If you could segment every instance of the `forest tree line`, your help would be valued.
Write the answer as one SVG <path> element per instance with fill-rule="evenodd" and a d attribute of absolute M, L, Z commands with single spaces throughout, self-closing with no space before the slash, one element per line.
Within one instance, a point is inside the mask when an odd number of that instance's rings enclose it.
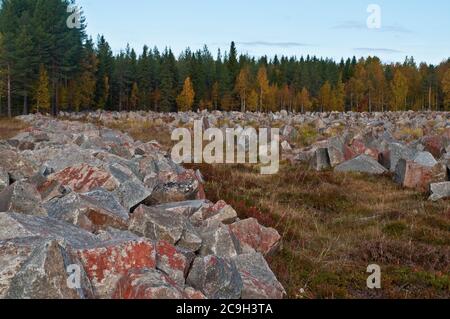
<path fill-rule="evenodd" d="M 70 15 L 66 7 L 74 4 L 74 0 L 3 0 L 0 10 L 0 116 L 44 112 L 55 114 L 60 110 L 75 111 L 103 109 L 120 111 L 147 110 L 166 112 L 205 109 L 216 110 L 263 111 L 285 110 L 298 112 L 315 111 L 349 111 L 450 110 L 450 59 L 437 65 L 423 63 L 417 64 L 411 56 L 401 63 L 384 64 L 376 57 L 343 59 L 339 62 L 313 56 L 292 57 L 280 56 L 255 58 L 246 54 L 238 54 L 235 43 L 231 43 L 230 49 L 222 54 L 220 50 L 214 56 L 205 45 L 203 49 L 194 51 L 187 49 L 176 57 L 170 48 L 162 50 L 145 46 L 139 53 L 128 46 L 117 54 L 113 54 L 111 47 L 103 36 L 98 36 L 95 42 L 85 34 L 85 18 L 81 18 L 80 28 L 69 28 L 66 23 Z"/>

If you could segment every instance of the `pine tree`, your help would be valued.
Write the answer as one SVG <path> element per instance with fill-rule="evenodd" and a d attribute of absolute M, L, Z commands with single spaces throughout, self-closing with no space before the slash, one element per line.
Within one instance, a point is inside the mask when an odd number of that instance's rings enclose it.
<path fill-rule="evenodd" d="M 385 83 L 385 77 L 384 73 L 380 59 L 375 57 L 367 59 L 367 68 L 368 92 L 368 96 L 369 112 L 372 112 L 374 109 L 374 104 L 378 106 L 378 110 L 382 110 L 384 106 L 384 93 L 386 84 Z"/>
<path fill-rule="evenodd" d="M 345 86 L 340 76 L 339 79 L 334 90 L 333 91 L 333 111 L 337 111 L 342 112 L 345 110 Z"/>
<path fill-rule="evenodd" d="M 108 100 L 109 100 L 110 92 L 110 79 L 106 74 L 103 79 L 103 83 L 102 94 L 100 101 L 100 102 L 96 105 L 102 109 L 104 109 Z"/>
<path fill-rule="evenodd" d="M 151 58 L 149 55 L 149 50 L 148 46 L 144 46 L 143 51 L 137 62 L 137 79 L 139 90 L 139 107 L 142 109 L 148 109 L 148 106 L 151 105 L 151 77 L 150 79 L 151 73 Z"/>
<path fill-rule="evenodd" d="M 52 112 L 55 116 L 58 112 L 59 106 L 58 106 L 60 87 L 63 81 L 73 79 L 79 75 L 80 67 L 83 56 L 83 43 L 86 38 L 85 29 L 85 20 L 81 11 L 80 16 L 80 23 L 79 28 L 67 28 L 67 21 L 71 14 L 67 12 L 67 8 L 70 2 L 67 0 L 38 0 L 33 2 L 34 8 L 31 22 L 33 26 L 33 37 L 35 40 L 36 51 L 39 62 L 44 64 L 48 72 L 51 85 L 52 105 Z"/>
<path fill-rule="evenodd" d="M 220 105 L 222 109 L 227 109 L 231 107 L 232 101 L 231 97 L 229 94 L 232 89 L 231 77 L 229 70 L 223 60 L 227 61 L 228 57 L 227 56 L 223 59 L 221 55 L 221 51 L 218 50 L 215 66 L 216 72 L 215 76 L 217 81 L 220 85 L 219 86 L 219 95 Z M 221 103 L 226 102 L 226 106 Z M 227 96 L 225 99 L 225 94 Z"/>
<path fill-rule="evenodd" d="M 363 103 L 366 96 L 367 88 L 367 74 L 365 66 L 365 59 L 360 59 L 355 66 L 354 76 L 351 80 L 351 89 L 352 99 L 356 106 L 358 112 L 363 109 Z"/>
<path fill-rule="evenodd" d="M 306 111 L 310 111 L 310 109 L 312 105 L 312 103 L 310 99 L 310 95 L 308 91 L 304 86 L 301 91 L 297 95 L 297 102 L 299 106 L 300 104 L 301 109 L 301 113 L 303 113 Z"/>
<path fill-rule="evenodd" d="M 7 96 L 6 85 L 7 71 L 5 61 L 5 54 L 3 40 L 3 35 L 4 34 L 0 33 L 0 118 L 3 114 L 3 97 Z"/>
<path fill-rule="evenodd" d="M 236 80 L 235 90 L 239 96 L 240 100 L 241 112 L 246 112 L 246 101 L 249 89 L 249 68 L 247 67 L 243 67 L 239 73 L 239 74 Z"/>
<path fill-rule="evenodd" d="M 445 110 L 448 110 L 450 107 L 450 67 L 445 73 L 443 78 L 442 81 L 442 89 L 444 96 L 444 104 Z"/>
<path fill-rule="evenodd" d="M 218 108 L 219 103 L 220 99 L 220 85 L 218 81 L 214 82 L 212 89 L 212 93 L 211 93 L 214 110 L 217 110 Z"/>
<path fill-rule="evenodd" d="M 35 108 L 34 108 L 36 112 L 49 111 L 50 109 L 50 100 L 49 83 L 49 79 L 48 74 L 44 66 L 42 63 L 40 67 L 39 78 L 36 87 L 34 96 L 35 100 Z"/>
<path fill-rule="evenodd" d="M 38 64 L 34 54 L 34 46 L 30 31 L 30 27 L 28 22 L 30 18 L 28 12 L 22 16 L 21 21 L 22 24 L 18 35 L 16 39 L 13 62 L 14 80 L 18 89 L 18 93 L 23 97 L 23 114 L 28 114 L 28 101 L 33 84 L 36 79 L 34 75 Z"/>
<path fill-rule="evenodd" d="M 332 105 L 332 89 L 330 84 L 327 80 L 324 85 L 320 88 L 319 98 L 321 110 L 322 112 L 326 111 L 330 111 L 330 109 Z"/>
<path fill-rule="evenodd" d="M 219 51 L 215 59 L 206 47 L 194 52 L 187 48 L 177 60 L 168 48 L 161 55 L 158 49 L 145 46 L 140 56 L 129 46 L 115 56 L 104 36 L 100 36 L 94 49 L 91 40 L 86 40 L 83 17 L 80 29 L 67 27 L 67 6 L 73 0 L 3 0 L 0 9 L 0 110 L 6 96 L 8 115 L 28 112 L 28 101 L 31 97 L 34 105 L 36 88 L 42 64 L 47 72 L 52 113 L 56 113 L 59 108 L 74 110 L 99 108 L 115 110 L 136 109 L 176 111 L 178 102 L 177 93 L 182 91 L 186 77 L 190 79 L 192 88 L 195 92 L 193 104 L 201 108 L 231 110 L 235 109 L 246 110 L 274 111 L 282 109 L 310 110 L 313 106 L 333 110 L 345 110 L 348 105 L 354 110 L 383 111 L 390 107 L 396 109 L 440 109 L 444 105 L 449 108 L 448 75 L 450 61 L 445 61 L 436 66 L 424 63 L 418 67 L 412 57 L 407 57 L 403 63 L 393 64 L 383 64 L 377 56 L 358 60 L 354 57 L 338 61 L 314 56 L 299 57 L 275 56 L 271 60 L 264 56 L 258 59 L 245 54 L 239 55 L 234 41 L 224 56 Z"/>
<path fill-rule="evenodd" d="M 239 72 L 239 66 L 237 56 L 237 51 L 236 47 L 235 42 L 231 42 L 230 49 L 228 56 L 227 65 L 228 70 L 231 77 L 231 83 L 235 82 Z"/>
<path fill-rule="evenodd" d="M 95 103 L 98 109 L 105 109 L 106 105 L 111 102 L 110 89 L 111 86 L 110 81 L 112 79 L 113 71 L 114 60 L 112 52 L 110 47 L 104 36 L 100 36 L 97 41 L 96 56 L 97 54 L 98 65 L 96 75 L 96 82 Z"/>
<path fill-rule="evenodd" d="M 195 94 L 192 83 L 190 77 L 187 77 L 184 82 L 183 88 L 181 93 L 180 94 L 177 98 L 177 100 L 178 110 L 184 112 L 193 110 L 192 109 L 192 107 L 194 103 Z"/>
<path fill-rule="evenodd" d="M 168 112 L 175 110 L 176 99 L 175 97 L 178 80 L 176 65 L 175 59 L 171 50 L 167 50 L 162 57 L 161 70 L 161 86 L 160 84 L 161 100 L 160 105 L 161 111 Z"/>
<path fill-rule="evenodd" d="M 126 95 L 126 89 L 127 85 L 126 78 L 127 69 L 126 58 L 125 54 L 122 50 L 115 59 L 114 68 L 113 78 L 114 82 L 114 88 L 116 92 L 116 104 L 119 112 L 123 110 L 123 106 L 126 101 L 125 97 Z"/>
<path fill-rule="evenodd" d="M 132 88 L 130 98 L 130 105 L 132 110 L 136 110 L 137 106 L 138 106 L 139 96 L 139 90 L 138 85 L 135 81 L 132 86 Z"/>
<path fill-rule="evenodd" d="M 248 103 L 247 101 L 249 111 L 253 112 L 257 111 L 259 98 L 258 94 L 255 90 L 251 90 L 248 99 Z"/>
<path fill-rule="evenodd" d="M 269 90 L 269 82 L 267 76 L 267 72 L 266 68 L 263 66 L 259 68 L 257 78 L 259 93 L 259 108 L 262 112 L 265 108 L 264 99 Z"/>
<path fill-rule="evenodd" d="M 225 93 L 221 99 L 221 106 L 222 110 L 227 111 L 231 111 L 233 107 L 233 99 L 230 93 Z"/>
<path fill-rule="evenodd" d="M 33 81 L 37 78 L 34 75 L 39 71 L 35 63 L 36 60 L 33 54 L 34 44 L 32 40 L 31 32 L 33 28 L 31 24 L 31 18 L 33 14 L 34 2 L 29 0 L 8 0 L 1 3 L 0 12 L 0 29 L 2 33 L 2 64 L 5 70 L 7 84 L 8 116 L 12 116 L 14 99 L 12 94 L 21 96 L 24 99 L 22 103 L 24 111 L 27 111 L 29 92 L 32 88 Z"/>
<path fill-rule="evenodd" d="M 396 70 L 394 74 L 393 80 L 391 84 L 392 95 L 392 99 L 391 103 L 395 111 L 400 111 L 398 110 L 406 109 L 406 105 L 408 92 L 408 86 L 407 79 L 400 70 Z"/>
<path fill-rule="evenodd" d="M 4 98 L 6 94 L 5 93 L 6 83 L 4 80 L 4 70 L 0 69 L 0 117 L 4 116 L 3 115 L 3 98 Z"/>
<path fill-rule="evenodd" d="M 98 66 L 98 60 L 94 50 L 92 40 L 85 41 L 86 42 L 83 54 L 83 59 L 81 63 L 81 72 L 79 79 L 77 79 L 78 85 L 79 94 L 80 102 L 81 106 L 85 109 L 89 109 L 95 105 L 95 95 L 97 79 L 96 78 L 96 74 Z"/>
<path fill-rule="evenodd" d="M 292 106 L 291 90 L 288 85 L 289 84 L 284 84 L 282 88 L 279 93 L 280 101 L 279 106 L 280 104 L 280 109 L 285 110 L 292 111 L 291 105 Z"/>

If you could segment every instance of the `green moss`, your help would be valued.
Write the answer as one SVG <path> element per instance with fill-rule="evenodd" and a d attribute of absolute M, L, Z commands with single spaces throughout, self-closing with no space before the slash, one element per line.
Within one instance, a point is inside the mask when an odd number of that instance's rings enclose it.
<path fill-rule="evenodd" d="M 393 237 L 397 237 L 401 236 L 406 232 L 408 228 L 406 224 L 402 222 L 392 222 L 383 227 L 383 232 L 386 234 Z"/>
<path fill-rule="evenodd" d="M 418 288 L 433 288 L 437 290 L 446 291 L 450 292 L 450 275 L 444 274 L 438 274 L 422 271 L 415 271 L 410 268 L 405 267 L 401 267 L 393 271 L 391 276 L 394 281 L 399 285 L 410 285 L 414 286 Z"/>
<path fill-rule="evenodd" d="M 412 239 L 428 244 L 442 246 L 450 246 L 450 233 L 446 231 L 443 231 L 424 226 L 415 230 L 412 234 Z"/>

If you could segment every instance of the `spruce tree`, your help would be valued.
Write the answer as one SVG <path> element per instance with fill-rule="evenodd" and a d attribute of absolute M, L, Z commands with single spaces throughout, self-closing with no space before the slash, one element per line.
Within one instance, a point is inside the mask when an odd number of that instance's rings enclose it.
<path fill-rule="evenodd" d="M 110 92 L 110 82 L 113 76 L 113 71 L 114 61 L 113 54 L 109 45 L 104 36 L 99 36 L 97 42 L 96 52 L 98 63 L 96 74 L 96 80 L 95 103 L 98 109 L 104 109 L 112 102 Z"/>
<path fill-rule="evenodd" d="M 161 70 L 161 86 L 160 84 L 161 98 L 160 107 L 162 111 L 167 112 L 173 112 L 176 108 L 176 89 L 178 81 L 177 71 L 175 58 L 171 50 L 167 49 L 162 57 Z"/>
<path fill-rule="evenodd" d="M 226 63 L 230 78 L 231 83 L 235 83 L 235 81 L 238 75 L 239 71 L 239 66 L 237 56 L 237 51 L 236 47 L 235 42 L 231 42 L 230 49 Z"/>
<path fill-rule="evenodd" d="M 37 82 L 34 96 L 35 98 L 35 104 L 34 109 L 36 112 L 49 111 L 50 109 L 50 100 L 49 83 L 49 79 L 48 74 L 43 64 L 40 64 L 39 78 Z"/>

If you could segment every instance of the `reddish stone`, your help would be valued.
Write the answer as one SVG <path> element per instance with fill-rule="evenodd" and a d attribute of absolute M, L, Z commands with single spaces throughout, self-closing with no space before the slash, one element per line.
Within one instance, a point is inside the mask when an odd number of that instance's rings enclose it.
<path fill-rule="evenodd" d="M 359 140 L 356 139 L 352 141 L 351 146 L 351 147 L 357 155 L 365 154 L 366 148 L 363 142 Z"/>
<path fill-rule="evenodd" d="M 61 185 L 58 181 L 54 180 L 48 181 L 48 180 L 43 183 L 37 186 L 37 189 L 40 194 L 43 201 L 49 201 L 53 199 L 54 198 L 61 196 Z"/>
<path fill-rule="evenodd" d="M 380 152 L 377 149 L 369 148 L 365 150 L 364 154 L 369 156 L 376 160 L 377 161 L 378 161 L 380 156 Z"/>
<path fill-rule="evenodd" d="M 408 188 L 415 189 L 421 192 L 428 192 L 431 183 L 445 180 L 446 173 L 444 168 L 440 165 L 433 167 L 424 166 L 411 161 L 406 161 L 402 160 L 398 166 L 397 173 L 397 182 L 400 182 L 404 187 Z"/>
<path fill-rule="evenodd" d="M 344 160 L 347 161 L 348 161 L 358 156 L 358 154 L 352 149 L 349 146 L 345 145 L 344 148 Z"/>
<path fill-rule="evenodd" d="M 256 219 L 252 218 L 244 220 L 235 223 L 229 226 L 231 231 L 236 237 L 239 241 L 241 245 L 242 249 L 244 253 L 259 252 L 265 255 L 270 253 L 277 249 L 279 245 L 281 238 L 278 232 L 274 229 L 265 227 L 260 225 Z"/>
<path fill-rule="evenodd" d="M 199 183 L 199 185 L 196 197 L 197 200 L 206 200 L 206 195 L 205 191 L 204 186 L 203 184 Z"/>
<path fill-rule="evenodd" d="M 422 143 L 424 144 L 425 148 L 425 150 L 429 152 L 436 158 L 440 158 L 443 154 L 445 150 L 443 138 L 444 137 L 437 135 L 433 136 L 427 136 L 422 139 Z"/>
<path fill-rule="evenodd" d="M 184 293 L 187 299 L 196 300 L 202 300 L 207 299 L 205 295 L 201 292 L 194 289 L 195 288 L 188 287 L 184 289 Z"/>
<path fill-rule="evenodd" d="M 97 247 L 76 250 L 75 253 L 83 264 L 88 277 L 93 285 L 96 289 L 100 297 L 110 297 L 116 283 L 119 278 L 133 269 L 139 269 L 143 268 L 152 269 L 156 267 L 156 253 L 154 244 L 147 240 L 138 240 L 136 241 L 129 241 L 117 243 L 115 242 Z"/>
<path fill-rule="evenodd" d="M 416 189 L 425 193 L 428 189 L 429 185 L 431 181 L 431 169 L 412 162 L 408 162 L 407 165 L 405 176 L 403 183 L 404 187 Z"/>
<path fill-rule="evenodd" d="M 350 145 L 344 145 L 344 157 L 345 161 L 348 161 L 355 158 L 360 155 L 365 154 L 366 154 L 367 149 L 363 142 L 357 139 L 354 139 Z"/>
<path fill-rule="evenodd" d="M 149 155 L 157 153 L 162 151 L 162 148 L 160 144 L 155 141 L 151 141 L 151 142 L 141 144 L 137 147 L 135 149 L 135 154 L 140 155 Z"/>
<path fill-rule="evenodd" d="M 213 212 L 217 212 L 224 208 L 228 205 L 225 201 L 221 200 L 219 201 L 215 204 L 215 205 L 211 207 L 210 211 Z"/>
<path fill-rule="evenodd" d="M 72 167 L 69 167 L 58 173 L 49 176 L 49 181 L 57 181 L 62 185 L 70 187 L 73 191 L 82 193 L 84 192 L 88 192 L 96 188 L 102 187 L 109 191 L 115 190 L 118 186 L 111 174 L 102 169 L 91 166 L 83 163 Z"/>
<path fill-rule="evenodd" d="M 165 241 L 161 241 L 157 243 L 157 247 L 156 249 L 157 253 L 157 257 L 158 259 L 162 257 L 167 257 L 167 263 L 170 267 L 170 268 L 182 271 L 185 271 L 186 265 L 186 261 L 184 256 L 178 253 L 176 247 Z"/>
<path fill-rule="evenodd" d="M 204 212 L 202 216 L 203 220 L 209 220 L 209 223 L 220 222 L 220 223 L 229 224 L 233 223 L 237 219 L 237 214 L 235 210 L 223 200 L 219 200 L 216 204 L 209 208 Z"/>
<path fill-rule="evenodd" d="M 250 254 L 246 254 L 238 256 L 232 259 L 235 263 L 243 282 L 242 299 L 282 299 L 286 294 L 286 293 L 283 287 L 271 270 L 264 258 L 260 253 L 254 253 Z"/>
<path fill-rule="evenodd" d="M 161 241 L 156 244 L 156 252 L 157 268 L 163 271 L 171 277 L 177 284 L 184 285 L 186 276 L 190 265 L 186 257 L 178 251 L 176 247 L 165 241 Z"/>
<path fill-rule="evenodd" d="M 112 299 L 138 299 L 142 300 L 163 299 L 186 299 L 187 297 L 182 290 L 174 281 L 164 274 L 156 270 L 148 269 L 144 269 L 140 270 L 133 270 L 122 276 L 118 282 L 112 295 Z"/>

